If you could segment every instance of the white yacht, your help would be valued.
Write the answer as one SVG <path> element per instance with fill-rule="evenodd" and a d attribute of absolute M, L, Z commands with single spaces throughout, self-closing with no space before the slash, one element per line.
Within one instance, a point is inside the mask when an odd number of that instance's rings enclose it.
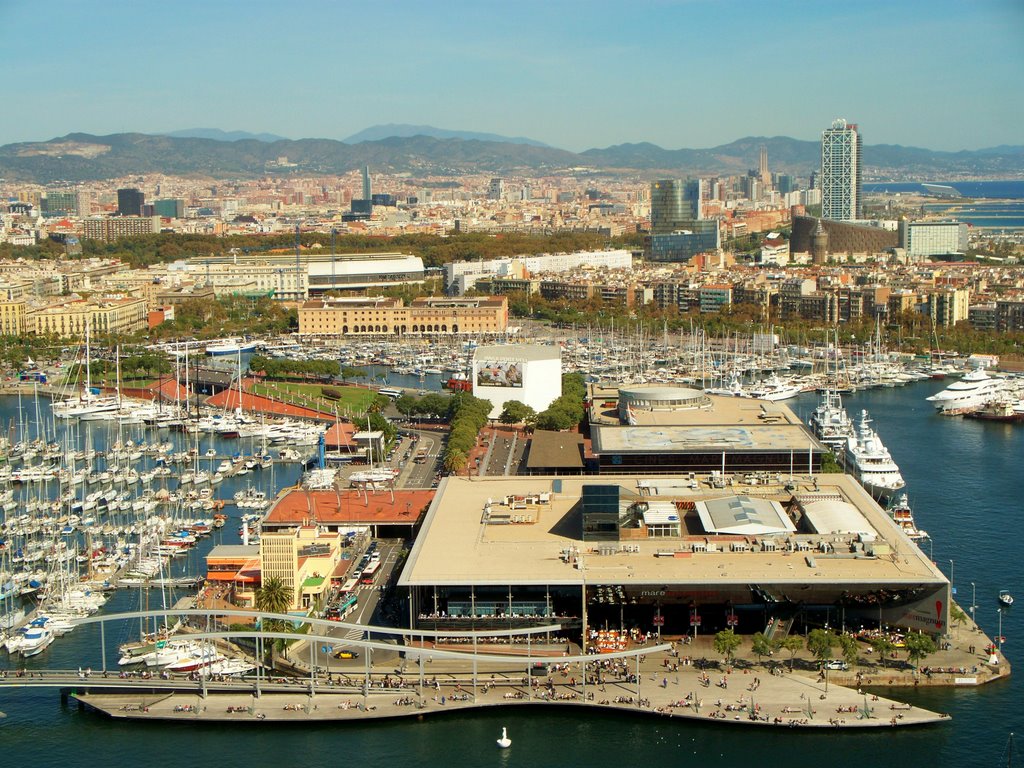
<path fill-rule="evenodd" d="M 838 455 L 845 449 L 850 439 L 855 436 L 854 424 L 842 403 L 842 399 L 838 390 L 827 386 L 822 393 L 821 401 L 809 418 L 808 423 L 816 437 L 825 445 Z"/>
<path fill-rule="evenodd" d="M 873 497 L 882 500 L 887 500 L 906 485 L 898 467 L 877 434 L 870 426 L 871 421 L 866 410 L 861 412 L 861 416 L 857 424 L 855 436 L 849 438 L 846 450 L 846 457 L 847 468 Z"/>
<path fill-rule="evenodd" d="M 64 400 L 52 402 L 51 411 L 55 417 L 62 419 L 71 419 L 75 418 L 88 419 L 99 419 L 106 418 L 108 414 L 114 414 L 118 409 L 120 404 L 117 396 L 94 394 L 91 390 L 87 390 L 80 395 Z"/>
<path fill-rule="evenodd" d="M 773 372 L 768 378 L 748 388 L 748 397 L 771 401 L 779 401 L 793 398 L 800 394 L 801 387 L 791 381 L 786 381 L 780 378 Z"/>
<path fill-rule="evenodd" d="M 1004 380 L 990 377 L 983 369 L 977 369 L 967 374 L 961 379 L 953 383 L 944 390 L 925 399 L 934 403 L 938 412 L 943 415 L 960 415 L 980 409 L 1002 391 L 1005 385 Z"/>
<path fill-rule="evenodd" d="M 221 340 L 207 343 L 205 347 L 205 353 L 209 356 L 220 356 L 235 355 L 252 352 L 257 348 L 259 342 L 253 341 L 245 341 L 235 338 L 228 338 Z"/>
<path fill-rule="evenodd" d="M 48 620 L 44 617 L 33 621 L 25 628 L 18 644 L 17 649 L 23 657 L 29 657 L 37 655 L 47 648 L 54 641 L 54 632 L 48 625 Z"/>
<path fill-rule="evenodd" d="M 915 522 L 912 510 L 908 502 L 908 498 L 905 493 L 901 493 L 898 498 L 889 505 L 886 510 L 890 516 L 901 528 L 908 538 L 914 541 L 920 541 L 928 538 L 927 532 L 918 528 Z"/>

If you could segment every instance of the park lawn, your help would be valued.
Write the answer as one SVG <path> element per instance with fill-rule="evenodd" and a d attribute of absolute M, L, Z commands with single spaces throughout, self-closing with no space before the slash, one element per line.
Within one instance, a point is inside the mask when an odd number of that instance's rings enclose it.
<path fill-rule="evenodd" d="M 269 396 L 291 404 L 309 407 L 318 407 L 346 412 L 364 413 L 377 396 L 376 392 L 362 388 L 339 385 L 328 385 L 328 387 L 337 390 L 342 396 L 336 400 L 322 397 L 323 384 L 281 382 L 279 383 L 255 383 L 249 388 L 253 394 Z"/>

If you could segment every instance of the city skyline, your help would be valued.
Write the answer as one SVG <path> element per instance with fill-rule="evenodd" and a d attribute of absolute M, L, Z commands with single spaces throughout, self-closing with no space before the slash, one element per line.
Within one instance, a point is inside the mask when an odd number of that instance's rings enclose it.
<path fill-rule="evenodd" d="M 813 141 L 830 121 L 841 116 L 864 126 L 866 143 L 911 145 L 940 150 L 976 149 L 1019 142 L 1024 106 L 1013 97 L 1024 70 L 1024 54 L 1017 43 L 1024 32 L 1024 6 L 1009 0 L 964 4 L 946 0 L 833 6 L 792 1 L 775 3 L 647 2 L 625 14 L 609 3 L 523 3 L 508 7 L 457 2 L 440 15 L 427 6 L 397 1 L 369 6 L 305 3 L 302 13 L 283 18 L 278 6 L 257 0 L 239 14 L 236 7 L 185 0 L 169 12 L 116 2 L 100 7 L 55 0 L 42 18 L 28 6 L 10 6 L 0 41 L 0 57 L 10 82 L 23 85 L 16 96 L 17 118 L 0 125 L 0 143 L 45 140 L 70 133 L 166 132 L 199 126 L 269 132 L 292 138 L 343 138 L 376 123 L 410 123 L 527 137 L 573 151 L 646 140 L 668 149 L 713 147 L 746 135 L 781 135 Z"/>

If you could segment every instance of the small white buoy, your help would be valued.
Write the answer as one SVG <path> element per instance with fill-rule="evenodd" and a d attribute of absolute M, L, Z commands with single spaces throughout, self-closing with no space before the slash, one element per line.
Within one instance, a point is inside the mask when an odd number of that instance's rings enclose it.
<path fill-rule="evenodd" d="M 507 728 L 503 727 L 502 732 L 501 738 L 496 741 L 497 745 L 501 748 L 507 748 L 511 746 L 511 739 L 507 737 Z"/>

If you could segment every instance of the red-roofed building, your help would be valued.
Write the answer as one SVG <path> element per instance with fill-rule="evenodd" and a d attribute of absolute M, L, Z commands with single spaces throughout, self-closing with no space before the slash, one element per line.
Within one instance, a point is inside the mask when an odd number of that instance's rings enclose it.
<path fill-rule="evenodd" d="M 262 522 L 262 531 L 270 531 L 302 525 L 313 525 L 333 531 L 344 531 L 360 527 L 370 527 L 374 537 L 409 537 L 413 535 L 435 494 L 434 489 L 369 490 L 309 491 L 302 489 L 295 489 L 280 495 Z"/>

